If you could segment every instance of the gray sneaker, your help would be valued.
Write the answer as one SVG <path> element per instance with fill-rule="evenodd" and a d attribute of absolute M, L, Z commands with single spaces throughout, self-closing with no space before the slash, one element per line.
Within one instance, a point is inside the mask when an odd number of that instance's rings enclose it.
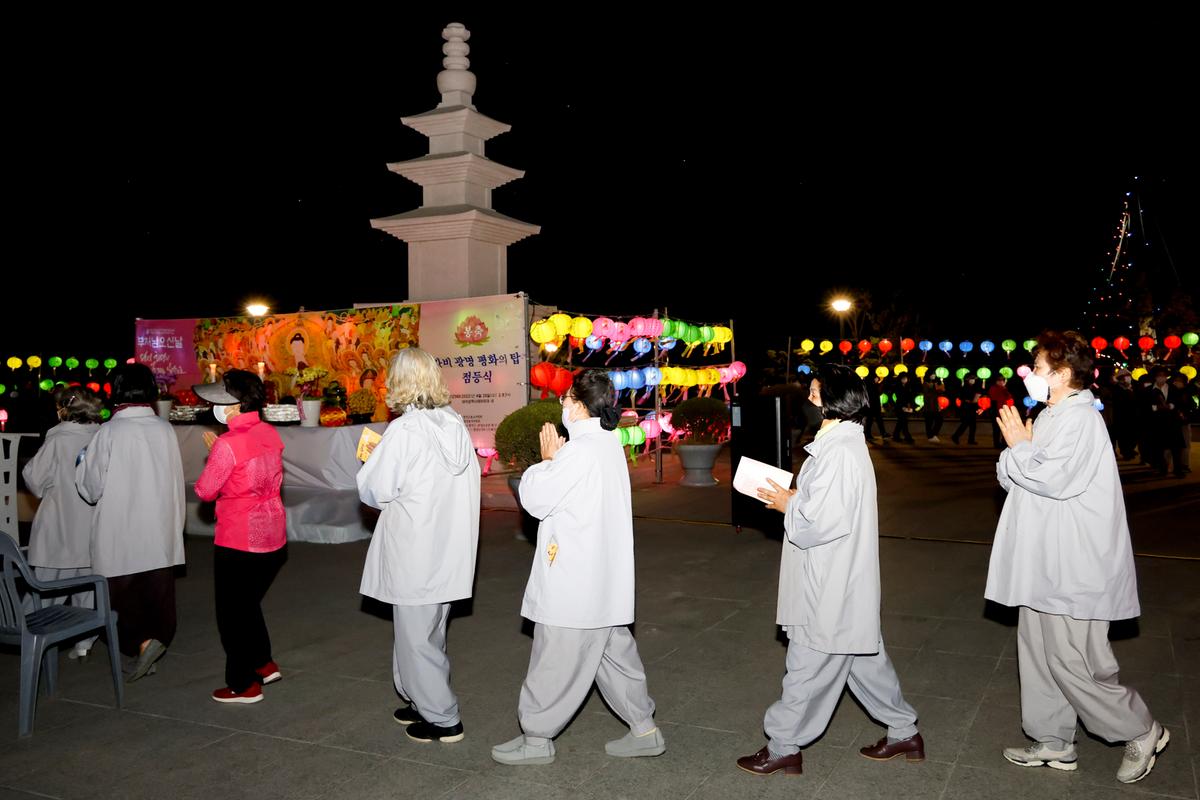
<path fill-rule="evenodd" d="M 493 747 L 491 753 L 493 760 L 503 765 L 544 765 L 552 763 L 555 759 L 555 749 L 552 741 L 541 744 L 529 744 L 523 734 L 511 740 Z"/>
<path fill-rule="evenodd" d="M 641 736 L 635 736 L 631 731 L 620 739 L 607 742 L 605 748 L 607 754 L 618 757 L 649 757 L 661 755 L 666 751 L 665 741 L 659 729 L 656 728 L 650 732 Z"/>
<path fill-rule="evenodd" d="M 1003 757 L 1010 762 L 1019 766 L 1028 767 L 1048 766 L 1053 769 L 1064 771 L 1073 771 L 1077 769 L 1077 755 L 1075 745 L 1071 744 L 1065 750 L 1056 750 L 1043 743 L 1035 743 L 1026 747 L 1004 748 Z"/>
<path fill-rule="evenodd" d="M 158 640 L 152 638 L 146 647 L 137 658 L 134 664 L 132 672 L 126 677 L 126 683 L 132 683 L 151 673 L 151 669 L 156 666 L 156 662 L 164 656 L 167 650 L 166 646 Z"/>
<path fill-rule="evenodd" d="M 1166 747 L 1170 740 L 1169 732 L 1158 722 L 1154 722 L 1149 732 L 1143 736 L 1126 743 L 1125 752 L 1116 777 L 1120 782 L 1130 784 L 1141 780 L 1149 774 L 1155 765 L 1157 755 Z"/>

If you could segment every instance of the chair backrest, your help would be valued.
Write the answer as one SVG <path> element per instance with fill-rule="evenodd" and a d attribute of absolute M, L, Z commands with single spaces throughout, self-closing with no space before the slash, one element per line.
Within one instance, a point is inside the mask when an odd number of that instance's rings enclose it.
<path fill-rule="evenodd" d="M 25 616 L 16 582 L 18 575 L 28 576 L 30 571 L 27 563 L 14 540 L 6 535 L 0 534 L 0 593 L 0 634 L 19 635 L 25 630 Z"/>

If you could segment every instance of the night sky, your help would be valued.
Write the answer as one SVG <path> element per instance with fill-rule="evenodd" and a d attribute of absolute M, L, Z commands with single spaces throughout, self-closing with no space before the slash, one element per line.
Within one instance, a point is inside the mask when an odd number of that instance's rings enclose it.
<path fill-rule="evenodd" d="M 237 314 L 251 297 L 264 297 L 281 312 L 405 298 L 406 246 L 369 226 L 369 219 L 418 207 L 421 189 L 387 170 L 386 163 L 423 155 L 427 140 L 398 121 L 436 106 L 442 27 L 454 19 L 470 28 L 477 109 L 514 127 L 486 145 L 488 157 L 526 171 L 525 178 L 494 192 L 497 211 L 543 226 L 543 233 L 509 248 L 509 289 L 571 311 L 620 317 L 663 308 L 692 321 L 735 320 L 742 349 L 781 346 L 787 337 L 836 335 L 838 325 L 821 310 L 834 289 L 869 298 L 877 322 L 902 319 L 910 336 L 1021 338 L 1047 326 L 1074 326 L 1105 261 L 1125 191 L 1139 190 L 1148 223 L 1170 248 L 1173 272 L 1159 243 L 1144 263 L 1197 296 L 1198 207 L 1188 100 L 1175 50 L 1144 37 L 1148 61 L 1113 63 L 1102 47 L 1062 63 L 1051 40 L 1012 45 L 873 37 L 757 18 L 630 19 L 607 13 L 581 23 L 562 19 L 513 20 L 448 5 L 434 16 L 399 9 L 342 33 L 311 18 L 304 26 L 197 23 L 184 29 L 52 35 L 11 90 L 9 118 L 19 120 L 10 162 L 10 273 L 22 299 L 2 327 L 4 354 L 127 355 L 135 319 Z M 829 47 L 828 35 L 846 37 L 845 47 Z"/>

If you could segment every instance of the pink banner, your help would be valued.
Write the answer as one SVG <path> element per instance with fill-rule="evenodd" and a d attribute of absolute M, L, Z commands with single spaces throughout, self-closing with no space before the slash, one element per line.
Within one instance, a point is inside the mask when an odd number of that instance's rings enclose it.
<path fill-rule="evenodd" d="M 135 356 L 137 361 L 150 367 L 161 384 L 185 387 L 202 381 L 194 346 L 196 319 L 164 320 L 139 320 L 136 324 Z"/>

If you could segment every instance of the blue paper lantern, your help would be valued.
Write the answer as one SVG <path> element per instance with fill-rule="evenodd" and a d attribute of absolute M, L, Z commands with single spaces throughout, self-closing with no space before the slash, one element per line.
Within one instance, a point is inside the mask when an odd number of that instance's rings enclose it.
<path fill-rule="evenodd" d="M 628 386 L 628 377 L 624 372 L 618 371 L 611 371 L 608 373 L 614 389 L 618 392 L 625 390 Z"/>
<path fill-rule="evenodd" d="M 806 364 L 802 364 L 797 367 L 797 373 L 808 375 L 811 374 L 811 367 Z"/>
<path fill-rule="evenodd" d="M 633 350 L 639 355 L 644 355 L 650 352 L 653 346 L 649 340 L 644 338 L 638 338 L 633 341 Z"/>
<path fill-rule="evenodd" d="M 972 342 L 963 340 L 959 345 L 959 349 L 965 354 L 970 352 L 975 348 Z"/>
<path fill-rule="evenodd" d="M 949 340 L 944 340 L 939 343 L 939 349 L 943 352 L 948 354 L 952 351 L 953 347 L 953 343 Z"/>
<path fill-rule="evenodd" d="M 919 349 L 924 352 L 928 352 L 932 350 L 933 346 L 932 342 L 928 340 L 921 340 L 918 345 Z"/>
<path fill-rule="evenodd" d="M 648 367 L 642 370 L 644 380 L 646 386 L 651 387 L 658 386 L 661 382 L 662 377 L 660 369 L 655 367 Z"/>
<path fill-rule="evenodd" d="M 984 340 L 980 345 L 980 350 L 984 353 L 990 355 L 994 351 L 995 347 L 994 343 L 989 340 Z"/>
<path fill-rule="evenodd" d="M 1026 396 L 1023 400 L 1025 407 L 1031 409 L 1038 403 L 1032 397 Z"/>
<path fill-rule="evenodd" d="M 594 335 L 589 335 L 585 340 L 585 345 L 589 350 L 596 351 L 602 349 L 604 346 L 604 340 Z"/>
<path fill-rule="evenodd" d="M 642 370 L 638 369 L 631 369 L 626 372 L 628 387 L 635 390 L 644 388 L 646 384 Z"/>

